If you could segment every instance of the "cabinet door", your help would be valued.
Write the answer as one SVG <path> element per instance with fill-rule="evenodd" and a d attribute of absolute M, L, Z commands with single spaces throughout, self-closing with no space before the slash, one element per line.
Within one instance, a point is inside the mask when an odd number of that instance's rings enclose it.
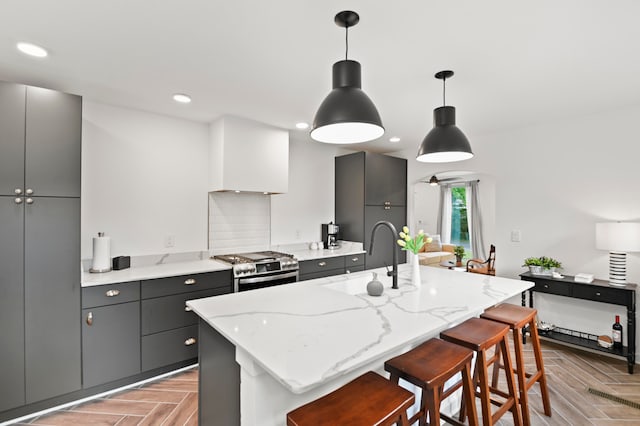
<path fill-rule="evenodd" d="M 25 204 L 25 224 L 24 228 L 25 254 L 25 338 L 26 402 L 30 403 L 80 389 L 81 383 L 80 353 L 81 347 L 81 331 L 78 319 L 80 312 L 80 198 L 55 198 L 41 197 L 34 199 L 33 204 Z"/>
<path fill-rule="evenodd" d="M 16 204 L 13 197 L 0 195 L 0 335 L 0 412 L 24 404 L 24 339 L 23 246 L 23 217 L 24 209 L 23 204 Z"/>
<path fill-rule="evenodd" d="M 15 195 L 15 189 L 24 190 L 24 151 L 25 135 L 24 131 L 25 125 L 25 98 L 26 88 L 22 85 L 0 82 L 0 178 L 0 195 Z"/>
<path fill-rule="evenodd" d="M 405 206 L 407 195 L 407 160 L 380 154 L 367 153 L 365 167 L 365 205 L 384 205 L 388 203 L 393 206 Z"/>
<path fill-rule="evenodd" d="M 118 304 L 82 310 L 82 333 L 83 387 L 87 388 L 136 374 L 140 373 L 140 306 L 139 301 Z"/>
<path fill-rule="evenodd" d="M 26 104 L 25 188 L 34 190 L 33 194 L 37 196 L 47 196 L 80 197 L 81 139 L 82 99 L 77 96 L 35 87 L 27 87 Z"/>
<path fill-rule="evenodd" d="M 376 231 L 375 240 L 375 244 L 373 248 L 373 254 L 367 254 L 365 261 L 366 269 L 369 269 L 392 265 L 393 254 L 393 250 L 398 250 L 398 263 L 406 263 L 406 255 L 405 251 L 401 251 L 396 242 L 399 237 L 391 233 L 389 229 L 385 227 L 381 227 Z M 390 221 L 396 228 L 398 233 L 406 223 L 406 207 L 391 207 L 387 209 L 383 206 L 365 206 L 365 232 L 364 247 L 367 251 L 370 246 L 371 232 L 375 224 L 379 221 Z"/>

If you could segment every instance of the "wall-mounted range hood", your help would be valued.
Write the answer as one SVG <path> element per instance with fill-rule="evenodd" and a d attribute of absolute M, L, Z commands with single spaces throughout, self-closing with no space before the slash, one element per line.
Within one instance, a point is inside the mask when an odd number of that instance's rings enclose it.
<path fill-rule="evenodd" d="M 252 121 L 231 116 L 224 116 L 210 124 L 210 134 L 209 191 L 235 191 L 269 193 L 286 193 L 288 189 L 289 147 L 289 135 L 288 131 Z"/>

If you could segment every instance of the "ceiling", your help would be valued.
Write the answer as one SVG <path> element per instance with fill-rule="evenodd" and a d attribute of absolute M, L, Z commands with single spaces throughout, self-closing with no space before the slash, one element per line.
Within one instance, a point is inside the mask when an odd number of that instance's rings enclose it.
<path fill-rule="evenodd" d="M 291 130 L 298 121 L 312 122 L 317 107 L 331 89 L 331 64 L 344 58 L 344 30 L 333 23 L 334 14 L 347 8 L 360 13 L 360 23 L 349 31 L 349 57 L 362 63 L 363 89 L 377 105 L 387 132 L 381 139 L 354 148 L 385 152 L 416 148 L 432 125 L 432 109 L 442 104 L 442 83 L 432 77 L 440 69 L 453 69 L 456 75 L 447 82 L 447 103 L 457 107 L 457 123 L 473 143 L 476 135 L 640 104 L 640 24 L 640 3 L 636 0 L 540 0 L 533 2 L 506 0 L 429 1 L 425 0 L 374 1 L 224 0 L 89 1 L 85 0 L 3 0 L 0 18 L 0 79 L 41 86 L 82 95 L 87 100 L 144 110 L 206 123 L 221 115 L 232 114 Z M 14 49 L 18 40 L 43 45 L 51 53 L 47 59 L 32 59 Z M 170 97 L 176 92 L 192 95 L 192 104 L 176 104 Z M 307 131 L 294 130 L 297 139 L 308 138 Z M 392 136 L 401 137 L 401 143 L 391 144 L 388 140 Z"/>

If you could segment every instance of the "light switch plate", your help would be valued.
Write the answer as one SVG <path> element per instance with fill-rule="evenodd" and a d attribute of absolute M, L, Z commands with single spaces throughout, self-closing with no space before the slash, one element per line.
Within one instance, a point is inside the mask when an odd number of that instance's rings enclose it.
<path fill-rule="evenodd" d="M 511 241 L 514 242 L 520 242 L 521 240 L 521 231 L 519 230 L 512 230 L 511 233 Z"/>

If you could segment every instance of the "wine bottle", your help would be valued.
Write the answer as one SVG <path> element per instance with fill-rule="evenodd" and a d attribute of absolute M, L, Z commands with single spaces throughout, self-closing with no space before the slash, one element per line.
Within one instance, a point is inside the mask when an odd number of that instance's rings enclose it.
<path fill-rule="evenodd" d="M 613 347 L 615 349 L 622 349 L 622 334 L 623 328 L 619 320 L 619 315 L 615 315 L 615 322 L 612 327 L 612 331 Z"/>

